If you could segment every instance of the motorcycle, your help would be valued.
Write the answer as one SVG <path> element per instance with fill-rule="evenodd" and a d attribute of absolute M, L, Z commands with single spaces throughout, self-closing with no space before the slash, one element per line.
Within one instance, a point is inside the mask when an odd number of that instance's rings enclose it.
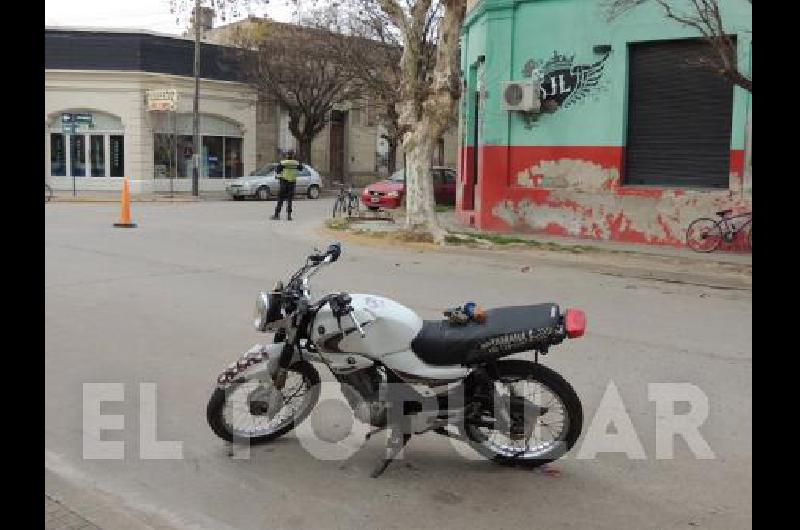
<path fill-rule="evenodd" d="M 387 429 L 389 433 L 384 457 L 371 475 L 377 478 L 400 453 L 413 434 L 432 432 L 463 441 L 487 458 L 500 463 L 534 467 L 556 460 L 570 450 L 582 432 L 582 405 L 573 387 L 559 374 L 539 363 L 539 354 L 547 354 L 550 347 L 583 335 L 587 324 L 584 312 L 574 308 L 563 311 L 554 303 L 487 309 L 482 318 L 456 322 L 450 319 L 424 321 L 414 311 L 388 298 L 369 294 L 330 293 L 316 300 L 310 293 L 310 279 L 328 265 L 337 261 L 342 250 L 340 243 L 332 243 L 325 252 L 315 251 L 285 285 L 279 281 L 271 291 L 258 293 L 253 324 L 259 332 L 274 333 L 272 343 L 255 345 L 219 375 L 207 407 L 207 420 L 214 433 L 228 443 L 264 444 L 289 432 L 309 415 L 320 397 L 320 376 L 312 362 L 324 364 L 337 380 L 356 418 L 373 428 L 366 437 Z M 533 360 L 504 358 L 520 352 L 533 352 Z"/>

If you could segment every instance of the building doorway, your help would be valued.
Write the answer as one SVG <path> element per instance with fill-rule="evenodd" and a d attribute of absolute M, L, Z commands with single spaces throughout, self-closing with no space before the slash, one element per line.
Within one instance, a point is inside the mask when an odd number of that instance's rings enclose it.
<path fill-rule="evenodd" d="M 469 176 L 466 192 L 464 199 L 464 209 L 469 210 L 474 210 L 475 206 L 476 187 L 478 179 L 479 135 L 480 93 L 476 91 L 473 96 L 474 100 L 473 114 L 471 123 L 472 149 L 468 151 L 471 155 L 467 161 Z"/>
<path fill-rule="evenodd" d="M 346 113 L 342 111 L 335 110 L 331 112 L 329 149 L 330 161 L 329 179 L 333 182 L 339 182 L 344 183 L 344 158 L 345 154 L 344 145 L 344 137 Z"/>

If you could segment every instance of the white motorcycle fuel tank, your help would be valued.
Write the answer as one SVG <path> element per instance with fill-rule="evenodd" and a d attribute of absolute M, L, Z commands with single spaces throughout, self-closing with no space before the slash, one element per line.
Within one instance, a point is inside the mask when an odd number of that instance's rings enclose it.
<path fill-rule="evenodd" d="M 341 316 L 341 329 L 338 321 L 333 315 L 329 304 L 322 308 L 316 315 L 311 336 L 312 341 L 320 351 L 327 353 L 346 353 L 359 354 L 374 358 L 380 358 L 388 354 L 408 350 L 412 341 L 420 331 L 423 321 L 414 311 L 390 299 L 374 295 L 350 294 L 355 315 L 366 335 L 362 337 L 349 315 Z M 342 329 L 347 333 L 342 338 Z"/>
<path fill-rule="evenodd" d="M 353 310 L 365 333 L 365 337 L 361 336 L 349 315 L 341 316 L 341 329 L 329 306 L 327 305 L 318 312 L 314 322 L 311 338 L 316 347 L 334 363 L 347 359 L 347 354 L 356 354 L 368 358 L 379 360 L 405 378 L 428 380 L 456 380 L 464 377 L 470 371 L 459 365 L 451 366 L 431 366 L 422 361 L 411 349 L 411 343 L 423 326 L 423 320 L 412 310 L 390 299 L 374 295 L 351 294 Z"/>

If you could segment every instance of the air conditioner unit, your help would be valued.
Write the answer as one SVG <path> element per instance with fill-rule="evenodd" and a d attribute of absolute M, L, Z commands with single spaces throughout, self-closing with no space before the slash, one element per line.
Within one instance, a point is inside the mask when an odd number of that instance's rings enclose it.
<path fill-rule="evenodd" d="M 539 112 L 541 106 L 540 97 L 540 82 L 531 80 L 524 80 L 522 81 L 506 81 L 502 83 L 502 109 L 509 111 L 534 112 Z"/>

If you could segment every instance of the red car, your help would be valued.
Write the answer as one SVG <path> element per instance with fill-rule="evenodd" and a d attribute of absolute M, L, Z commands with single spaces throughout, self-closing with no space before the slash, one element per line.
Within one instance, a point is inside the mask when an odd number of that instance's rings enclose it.
<path fill-rule="evenodd" d="M 397 209 L 401 204 L 404 192 L 404 169 L 396 172 L 388 179 L 373 183 L 363 189 L 360 200 L 371 210 L 386 209 Z M 431 169 L 433 177 L 435 200 L 437 204 L 455 205 L 455 192 L 456 172 L 453 168 L 435 166 Z"/>

